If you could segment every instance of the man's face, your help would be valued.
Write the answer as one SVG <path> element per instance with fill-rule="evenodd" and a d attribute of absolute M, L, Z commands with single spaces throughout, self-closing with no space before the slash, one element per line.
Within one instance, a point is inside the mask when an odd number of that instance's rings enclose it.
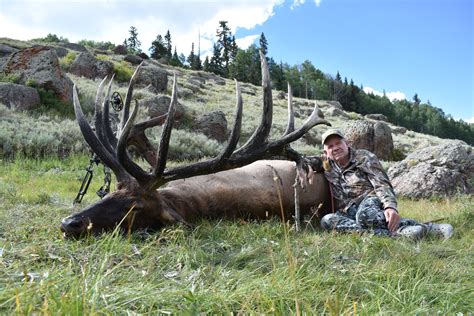
<path fill-rule="evenodd" d="M 327 157 L 338 162 L 346 162 L 349 156 L 349 149 L 346 141 L 337 135 L 332 135 L 325 141 L 324 148 L 324 152 Z"/>

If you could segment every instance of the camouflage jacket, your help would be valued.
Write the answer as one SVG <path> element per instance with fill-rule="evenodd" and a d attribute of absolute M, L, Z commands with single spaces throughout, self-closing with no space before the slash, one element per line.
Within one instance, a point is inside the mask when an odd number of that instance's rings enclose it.
<path fill-rule="evenodd" d="M 377 196 L 382 203 L 384 209 L 389 207 L 397 209 L 397 204 L 395 194 L 392 186 L 387 175 L 376 156 L 372 153 L 364 149 L 356 150 L 349 148 L 350 160 L 347 167 L 341 168 L 336 162 L 329 159 L 329 166 L 325 171 L 325 176 L 331 187 L 336 210 L 345 211 L 354 204 L 358 205 L 366 196 Z"/>

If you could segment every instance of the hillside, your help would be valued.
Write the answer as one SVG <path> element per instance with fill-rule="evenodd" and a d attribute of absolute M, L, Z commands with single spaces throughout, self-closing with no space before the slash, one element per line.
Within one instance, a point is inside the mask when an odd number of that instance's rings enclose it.
<path fill-rule="evenodd" d="M 149 58 L 146 63 L 165 70 L 168 75 L 167 90 L 157 93 L 152 87 L 143 85 L 135 90 L 134 97 L 140 101 L 144 101 L 161 96 L 170 95 L 172 83 L 172 75 L 177 74 L 180 97 L 180 103 L 186 108 L 184 121 L 179 130 L 174 132 L 172 139 L 172 147 L 176 152 L 172 157 L 179 158 L 196 158 L 216 154 L 223 145 L 195 131 L 190 123 L 197 117 L 213 111 L 223 111 L 227 120 L 227 126 L 232 126 L 235 100 L 235 89 L 233 80 L 221 78 L 208 80 L 217 76 L 201 71 L 195 71 L 161 64 Z M 14 112 L 4 107 L 0 109 L 4 117 L 0 122 L 0 136 L 3 144 L 2 155 L 7 156 L 14 155 L 16 151 L 29 156 L 38 156 L 50 154 L 64 154 L 87 151 L 77 128 L 73 127 L 72 106 L 65 104 L 59 113 L 67 113 L 58 117 L 57 103 L 53 111 L 50 106 L 51 99 L 42 100 L 38 110 L 27 112 Z M 371 120 L 355 112 L 345 112 L 338 102 L 322 100 L 308 100 L 294 97 L 294 103 L 297 127 L 308 116 L 316 103 L 333 126 L 343 130 L 352 120 Z M 59 46 L 55 43 L 54 49 L 60 48 L 63 56 L 59 58 L 59 63 L 65 75 L 76 84 L 80 93 L 83 108 L 88 112 L 92 113 L 93 103 L 100 78 L 88 79 L 68 72 L 75 57 L 85 48 L 75 44 Z M 243 126 L 241 142 L 245 141 L 259 122 L 260 109 L 262 102 L 262 88 L 243 82 L 242 87 L 244 106 Z M 420 147 L 445 143 L 451 141 L 411 131 L 404 132 L 403 128 L 390 124 L 396 152 L 406 155 Z M 114 84 L 113 90 L 125 95 L 127 84 L 126 80 L 136 66 L 124 60 L 127 56 L 114 54 L 110 51 L 90 50 L 98 60 L 107 61 L 113 64 L 115 73 L 123 75 Z M 274 124 L 271 135 L 282 134 L 286 125 L 287 109 L 287 100 L 284 92 L 274 90 Z M 295 149 L 305 154 L 318 154 L 321 150 L 319 137 L 326 127 L 318 126 L 309 132 L 307 136 L 292 145 Z M 21 49 L 38 44 L 2 38 L 0 42 L 4 52 L 0 59 L 0 70 L 9 58 L 5 48 Z M 59 130 L 67 131 L 68 135 L 60 143 L 58 137 L 53 134 Z M 149 108 L 141 106 L 139 118 L 146 119 Z M 150 132 L 150 138 L 156 143 L 160 131 Z M 4 82 L 12 79 L 7 76 L 2 76 Z M 19 120 L 22 124 L 12 124 Z M 27 132 L 22 128 L 28 126 Z"/>

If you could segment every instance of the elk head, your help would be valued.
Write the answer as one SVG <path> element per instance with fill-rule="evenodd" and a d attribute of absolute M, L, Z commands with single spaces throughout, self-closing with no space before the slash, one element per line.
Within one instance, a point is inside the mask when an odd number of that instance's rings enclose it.
<path fill-rule="evenodd" d="M 262 75 L 263 99 L 263 110 L 260 124 L 246 143 L 236 149 L 239 140 L 242 120 L 242 99 L 239 84 L 236 80 L 236 100 L 235 121 L 225 149 L 221 154 L 208 160 L 166 169 L 167 156 L 177 100 L 177 90 L 176 75 L 174 79 L 171 102 L 164 124 L 158 150 L 147 157 L 156 157 L 150 172 L 146 171 L 133 161 L 126 150 L 132 136 L 140 133 L 147 128 L 160 124 L 164 118 L 154 119 L 134 125 L 134 121 L 138 110 L 138 102 L 130 114 L 130 106 L 134 84 L 141 65 L 136 70 L 131 79 L 126 97 L 121 121 L 116 138 L 110 126 L 108 102 L 113 78 L 109 82 L 105 99 L 101 106 L 100 100 L 103 94 L 104 79 L 99 86 L 95 104 L 95 133 L 84 116 L 78 98 L 76 87 L 74 87 L 73 98 L 76 117 L 85 140 L 105 165 L 113 171 L 117 180 L 117 190 L 109 194 L 102 200 L 63 220 L 60 229 L 68 236 L 78 236 L 88 233 L 97 233 L 112 229 L 118 225 L 127 230 L 146 228 L 154 229 L 176 222 L 187 223 L 181 212 L 177 212 L 160 194 L 156 189 L 171 181 L 199 175 L 209 174 L 246 165 L 263 158 L 280 155 L 290 156 L 295 154 L 288 145 L 302 136 L 315 125 L 320 124 L 331 125 L 319 116 L 317 106 L 309 117 L 298 130 L 294 130 L 294 118 L 291 101 L 288 110 L 288 124 L 284 135 L 276 140 L 268 141 L 272 120 L 272 95 L 268 68 L 265 57 L 260 52 Z"/>

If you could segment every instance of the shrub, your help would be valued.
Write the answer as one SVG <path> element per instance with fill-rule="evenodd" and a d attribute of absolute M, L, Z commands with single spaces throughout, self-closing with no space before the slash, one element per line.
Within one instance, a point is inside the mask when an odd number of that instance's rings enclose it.
<path fill-rule="evenodd" d="M 31 158 L 41 158 L 47 156 L 54 156 L 63 157 L 72 153 L 83 152 L 87 152 L 87 147 L 84 142 L 78 126 L 76 122 L 68 119 L 53 119 L 44 115 L 34 118 L 26 114 L 13 111 L 0 104 L 0 143 L 2 144 L 0 148 L 0 157 L 7 158 L 12 158 L 16 156 L 21 156 Z"/>
<path fill-rule="evenodd" d="M 128 82 L 133 74 L 133 69 L 130 65 L 130 64 L 124 61 L 119 61 L 121 62 L 113 62 L 115 75 L 115 79 L 120 82 Z"/>
<path fill-rule="evenodd" d="M 6 74 L 2 72 L 0 72 L 0 82 L 6 82 L 18 84 L 19 83 L 21 78 L 20 75 L 14 73 L 10 74 Z"/>
<path fill-rule="evenodd" d="M 60 66 L 63 71 L 67 71 L 69 70 L 71 65 L 74 61 L 77 55 L 75 52 L 67 52 L 69 53 L 65 56 L 59 59 Z"/>

